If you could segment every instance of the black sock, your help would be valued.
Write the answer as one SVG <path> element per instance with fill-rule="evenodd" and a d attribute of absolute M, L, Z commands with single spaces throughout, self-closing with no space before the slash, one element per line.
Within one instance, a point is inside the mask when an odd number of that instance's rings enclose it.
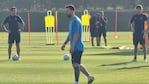
<path fill-rule="evenodd" d="M 79 81 L 80 69 L 79 67 L 75 67 L 74 69 L 75 75 L 75 81 Z"/>

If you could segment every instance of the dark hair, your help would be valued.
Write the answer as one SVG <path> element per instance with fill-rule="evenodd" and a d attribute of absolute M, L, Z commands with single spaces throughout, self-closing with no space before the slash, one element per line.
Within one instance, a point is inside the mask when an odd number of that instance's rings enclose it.
<path fill-rule="evenodd" d="M 14 9 L 18 9 L 14 6 L 10 8 L 10 12 L 11 11 Z"/>
<path fill-rule="evenodd" d="M 65 8 L 69 8 L 69 9 L 74 11 L 75 10 L 75 6 L 71 4 L 67 5 L 66 4 Z"/>
<path fill-rule="evenodd" d="M 140 4 L 139 3 L 136 7 L 137 10 L 138 8 L 142 10 L 143 10 L 143 6 Z"/>

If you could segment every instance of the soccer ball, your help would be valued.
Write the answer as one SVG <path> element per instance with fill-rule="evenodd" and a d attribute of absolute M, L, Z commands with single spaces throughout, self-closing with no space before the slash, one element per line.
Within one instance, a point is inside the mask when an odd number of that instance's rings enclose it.
<path fill-rule="evenodd" d="M 13 55 L 12 58 L 13 61 L 18 61 L 19 60 L 19 56 L 17 55 Z"/>
<path fill-rule="evenodd" d="M 67 61 L 69 60 L 69 54 L 65 54 L 64 56 L 64 60 Z"/>

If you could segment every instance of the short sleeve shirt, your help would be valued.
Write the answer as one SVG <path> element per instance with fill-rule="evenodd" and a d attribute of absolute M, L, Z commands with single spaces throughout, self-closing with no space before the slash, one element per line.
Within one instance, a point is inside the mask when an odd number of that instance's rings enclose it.
<path fill-rule="evenodd" d="M 78 33 L 79 35 L 78 39 L 75 45 L 74 51 L 83 51 L 84 50 L 84 46 L 82 40 L 82 27 L 80 18 L 79 18 L 76 16 L 75 16 L 70 20 L 69 25 L 69 35 L 70 45 L 72 43 L 74 35 L 74 33 Z"/>

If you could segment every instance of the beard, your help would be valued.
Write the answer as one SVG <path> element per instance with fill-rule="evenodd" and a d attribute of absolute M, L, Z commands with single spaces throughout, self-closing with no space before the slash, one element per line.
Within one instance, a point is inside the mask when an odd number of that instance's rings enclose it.
<path fill-rule="evenodd" d="M 67 14 L 65 15 L 69 18 L 71 18 L 71 14 Z"/>

